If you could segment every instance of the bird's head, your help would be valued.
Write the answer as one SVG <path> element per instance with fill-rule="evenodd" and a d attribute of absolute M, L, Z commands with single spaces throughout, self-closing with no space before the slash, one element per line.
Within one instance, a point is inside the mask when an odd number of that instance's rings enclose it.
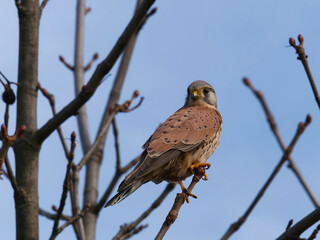
<path fill-rule="evenodd" d="M 202 80 L 197 80 L 199 81 L 195 81 L 190 84 L 187 90 L 188 95 L 187 96 L 185 104 L 185 107 L 196 106 L 209 106 L 207 105 L 213 106 L 217 109 L 217 99 L 215 91 L 212 86 L 208 83 Z"/>

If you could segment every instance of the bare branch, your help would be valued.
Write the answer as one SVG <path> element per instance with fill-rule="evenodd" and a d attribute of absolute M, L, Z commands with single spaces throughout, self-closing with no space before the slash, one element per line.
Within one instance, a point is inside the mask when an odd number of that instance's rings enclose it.
<path fill-rule="evenodd" d="M 72 218 L 63 224 L 58 230 L 58 234 L 60 233 L 67 227 L 71 224 L 73 224 L 81 219 L 86 213 L 90 209 L 91 205 L 89 202 L 80 213 L 76 216 Z"/>
<path fill-rule="evenodd" d="M 251 82 L 248 78 L 244 78 L 243 80 L 246 86 L 248 86 L 255 95 L 260 102 L 266 115 L 266 117 L 271 129 L 275 136 L 283 152 L 286 150 L 286 146 L 283 139 L 282 139 L 281 135 L 274 118 L 267 104 L 261 91 L 256 90 L 253 86 Z M 296 176 L 308 195 L 315 206 L 316 208 L 319 207 L 319 203 L 306 182 L 303 177 L 291 156 L 289 156 L 288 159 L 288 164 L 289 168 L 293 171 Z"/>
<path fill-rule="evenodd" d="M 69 183 L 71 175 L 71 171 L 70 171 L 73 164 L 74 152 L 76 144 L 75 145 L 75 141 L 76 135 L 74 131 L 71 135 L 71 147 L 70 152 L 68 158 L 68 163 L 65 177 L 63 185 L 63 189 L 60 201 L 60 205 L 58 209 L 54 223 L 52 232 L 50 238 L 49 237 L 50 240 L 55 239 L 59 232 L 58 231 L 58 227 L 60 218 L 62 214 L 64 208 L 67 195 L 69 188 Z"/>
<path fill-rule="evenodd" d="M 314 240 L 315 239 L 317 235 L 320 230 L 320 225 L 318 225 L 316 229 L 315 229 L 307 240 Z"/>
<path fill-rule="evenodd" d="M 52 111 L 54 117 L 56 114 L 55 104 L 55 100 L 54 95 L 49 93 L 46 89 L 41 87 L 40 83 L 38 82 L 37 88 L 40 90 L 44 97 L 46 97 L 50 104 Z M 68 159 L 69 153 L 69 151 L 66 144 L 62 130 L 60 126 L 58 126 L 57 129 L 58 134 L 64 150 L 65 154 L 65 155 Z"/>
<path fill-rule="evenodd" d="M 90 62 L 84 67 L 84 71 L 85 71 L 89 70 L 94 62 L 94 61 L 98 59 L 98 53 L 95 53 L 92 58 Z"/>
<path fill-rule="evenodd" d="M 67 62 L 66 61 L 63 56 L 62 57 L 60 54 L 59 59 L 69 70 L 74 71 L 74 66 L 73 66 Z"/>
<path fill-rule="evenodd" d="M 287 149 L 285 151 L 282 157 L 279 162 L 274 169 L 270 176 L 267 180 L 266 182 L 260 190 L 251 204 L 244 214 L 240 217 L 238 221 L 232 224 L 224 235 L 221 239 L 221 240 L 225 240 L 229 238 L 234 232 L 238 230 L 245 221 L 265 192 L 270 185 L 272 181 L 288 158 L 292 151 L 298 139 L 309 124 L 311 122 L 311 118 L 309 114 L 304 123 L 300 122 L 296 131 L 295 135 Z"/>
<path fill-rule="evenodd" d="M 320 96 L 316 86 L 308 63 L 307 58 L 308 57 L 305 53 L 305 50 L 303 45 L 304 39 L 302 35 L 300 34 L 298 35 L 299 45 L 296 45 L 295 40 L 292 38 L 289 39 L 289 42 L 292 47 L 295 48 L 297 55 L 298 53 L 298 58 L 296 59 L 301 60 L 305 70 L 314 94 L 314 96 L 319 108 L 320 108 Z"/>
<path fill-rule="evenodd" d="M 72 208 L 73 216 L 75 217 L 79 215 L 80 213 L 80 206 L 78 189 L 79 183 L 79 172 L 80 168 L 77 165 L 73 164 L 72 170 L 73 168 L 72 187 L 72 191 L 71 197 L 72 195 Z M 78 234 L 80 239 L 83 240 L 87 239 L 86 238 L 86 236 L 82 219 L 80 217 L 77 222 L 77 226 L 76 229 L 78 230 L 77 234 Z M 91 207 L 91 202 L 90 205 Z"/>
<path fill-rule="evenodd" d="M 22 190 L 18 185 L 14 175 L 13 171 L 11 167 L 11 165 L 7 156 L 5 156 L 5 163 L 7 171 L 7 175 L 10 182 L 14 191 L 17 193 L 22 193 Z"/>
<path fill-rule="evenodd" d="M 76 113 L 81 106 L 90 99 L 93 94 L 97 88 L 100 84 L 102 80 L 109 72 L 124 49 L 131 37 L 135 32 L 144 16 L 155 1 L 156 0 L 144 0 L 140 5 L 126 28 L 119 38 L 117 42 L 109 54 L 97 67 L 85 88 L 91 91 L 83 91 L 72 101 L 55 116 L 51 119 L 43 126 L 36 132 L 36 138 L 39 143 L 43 141 L 62 123 L 72 115 Z"/>
<path fill-rule="evenodd" d="M 40 215 L 52 220 L 55 220 L 57 216 L 56 214 L 53 214 L 41 208 L 39 208 L 39 215 Z M 63 220 L 67 220 L 67 221 L 71 219 L 72 217 L 64 215 L 65 214 L 61 214 L 61 217 L 59 217 Z"/>
<path fill-rule="evenodd" d="M 2 146 L 0 150 L 0 170 L 2 167 L 2 165 L 9 149 L 14 143 L 18 137 L 21 138 L 22 138 L 26 130 L 26 126 L 22 126 L 17 129 L 14 135 L 10 136 L 8 135 L 7 131 L 7 127 L 4 125 L 1 126 L 2 142 Z M 1 171 L 0 174 L 1 176 Z"/>
<path fill-rule="evenodd" d="M 155 239 L 155 240 L 159 240 L 163 239 L 163 238 L 173 223 L 174 223 L 178 216 L 179 211 L 181 207 L 184 203 L 186 199 L 186 197 L 185 193 L 178 193 L 175 199 L 174 203 L 165 220 Z M 201 167 L 196 168 L 195 171 L 192 181 L 187 189 L 190 194 L 194 187 L 200 180 L 205 174 L 205 168 L 201 166 Z"/>
<path fill-rule="evenodd" d="M 320 221 L 320 208 L 318 208 L 312 212 L 308 215 L 302 219 L 292 227 L 286 231 L 280 236 L 275 240 L 294 240 L 299 239 L 299 237 L 303 232 L 309 228 L 314 224 L 319 221 Z"/>
<path fill-rule="evenodd" d="M 148 227 L 147 223 L 146 225 L 141 225 L 138 227 L 137 227 L 131 231 L 125 234 L 118 238 L 113 238 L 113 240 L 123 240 L 127 239 L 136 234 L 137 234 L 147 227 Z"/>
<path fill-rule="evenodd" d="M 151 214 L 152 211 L 158 207 L 172 190 L 174 189 L 175 185 L 176 184 L 171 184 L 169 183 L 161 194 L 145 212 L 136 220 L 129 224 L 126 224 L 120 227 L 120 231 L 117 234 L 113 239 L 114 240 L 118 240 L 125 239 L 128 237 L 126 236 L 131 236 L 130 233 L 135 233 L 135 229 L 136 230 L 138 225 Z"/>
<path fill-rule="evenodd" d="M 40 6 L 40 11 L 42 12 L 44 8 L 45 7 L 49 0 L 43 0 Z"/>

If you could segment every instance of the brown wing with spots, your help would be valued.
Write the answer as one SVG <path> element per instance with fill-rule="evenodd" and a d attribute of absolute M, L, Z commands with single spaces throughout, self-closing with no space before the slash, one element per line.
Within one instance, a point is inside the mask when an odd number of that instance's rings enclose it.
<path fill-rule="evenodd" d="M 217 110 L 205 107 L 196 106 L 194 107 L 184 107 L 180 109 L 166 120 L 163 124 L 161 124 L 143 146 L 145 150 L 141 156 L 141 159 L 138 165 L 126 178 L 119 190 L 131 183 L 141 178 L 151 172 L 161 167 L 180 154 L 191 150 L 207 140 L 211 139 L 219 130 L 222 123 L 222 119 L 220 114 Z"/>

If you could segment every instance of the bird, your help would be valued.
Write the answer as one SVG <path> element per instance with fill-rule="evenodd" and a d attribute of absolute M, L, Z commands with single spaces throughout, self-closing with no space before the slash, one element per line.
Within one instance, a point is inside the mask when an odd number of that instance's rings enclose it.
<path fill-rule="evenodd" d="M 213 154 L 219 144 L 223 120 L 221 115 L 217 108 L 217 97 L 214 88 L 208 83 L 202 80 L 198 80 L 191 83 L 187 89 L 187 96 L 184 105 L 159 126 L 146 142 L 143 146 L 143 150 L 138 163 L 134 169 L 128 174 L 119 186 L 118 193 L 107 202 L 105 207 L 111 206 L 123 200 L 134 192 L 141 186 L 150 181 L 158 184 L 164 181 L 171 183 L 179 183 L 183 193 L 185 193 L 186 201 L 189 202 L 188 196 L 197 198 L 184 187 L 182 181 L 193 174 L 195 169 L 199 167 L 209 168 L 211 163 L 206 163 L 207 159 Z M 207 173 L 202 179 L 208 180 Z"/>

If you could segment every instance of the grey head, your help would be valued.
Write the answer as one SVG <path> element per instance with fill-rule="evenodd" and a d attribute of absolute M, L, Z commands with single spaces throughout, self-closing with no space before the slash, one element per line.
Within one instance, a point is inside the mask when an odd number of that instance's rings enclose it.
<path fill-rule="evenodd" d="M 184 107 L 197 106 L 204 106 L 209 105 L 213 106 L 217 109 L 217 99 L 216 94 L 214 89 L 210 84 L 205 81 L 201 80 L 198 80 L 193 82 L 188 86 L 187 91 L 188 94 L 185 103 Z"/>

